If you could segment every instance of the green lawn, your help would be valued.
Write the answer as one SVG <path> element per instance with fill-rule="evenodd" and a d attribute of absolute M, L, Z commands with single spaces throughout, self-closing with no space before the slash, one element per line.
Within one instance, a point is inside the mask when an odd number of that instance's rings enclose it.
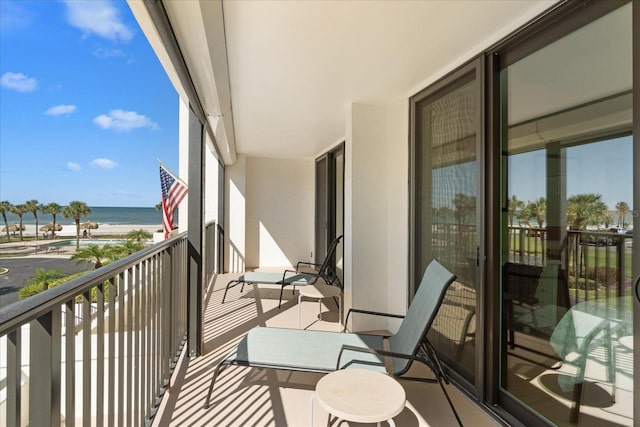
<path fill-rule="evenodd" d="M 603 267 L 607 265 L 607 250 L 609 251 L 608 256 L 608 265 L 615 269 L 617 265 L 617 250 L 613 247 L 589 245 L 579 245 L 579 254 L 583 248 L 584 250 L 586 264 L 590 267 Z M 521 239 L 519 237 L 514 239 L 511 235 L 509 242 L 513 252 L 519 252 L 522 244 L 525 254 L 542 256 L 543 250 L 542 239 L 539 237 L 525 237 Z M 625 250 L 625 277 L 631 277 L 631 273 L 632 261 L 631 252 Z M 598 257 L 596 265 L 596 256 Z M 574 256 L 572 252 L 572 257 Z"/>

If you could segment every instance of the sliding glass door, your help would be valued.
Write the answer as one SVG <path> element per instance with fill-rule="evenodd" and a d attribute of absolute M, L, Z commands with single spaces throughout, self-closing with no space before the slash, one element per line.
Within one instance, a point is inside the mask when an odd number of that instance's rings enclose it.
<path fill-rule="evenodd" d="M 315 242 L 315 262 L 320 263 L 325 257 L 329 246 L 336 237 L 343 235 L 344 231 L 344 142 L 316 160 L 316 175 Z M 336 249 L 336 258 L 333 262 L 338 277 L 342 282 L 343 248 L 343 240 Z"/>
<path fill-rule="evenodd" d="M 640 249 L 632 243 L 638 232 L 634 228 L 633 194 L 640 179 L 640 172 L 633 162 L 639 150 L 639 141 L 633 139 L 632 25 L 632 4 L 628 3 L 595 19 L 591 16 L 584 25 L 501 67 L 500 73 L 502 212 L 500 258 L 501 273 L 500 288 L 501 316 L 499 389 L 503 404 L 519 406 L 556 425 L 589 425 L 610 426 L 633 425 L 634 390 L 632 264 Z"/>
<path fill-rule="evenodd" d="M 482 126 L 481 61 L 478 60 L 441 82 L 414 96 L 411 100 L 411 116 L 414 131 L 411 140 L 411 202 L 411 275 L 412 295 L 420 284 L 423 272 L 431 260 L 436 259 L 458 276 L 448 292 L 428 338 L 443 359 L 459 377 L 475 388 L 476 370 L 482 359 L 478 350 L 478 317 L 481 261 L 481 222 L 482 201 L 480 185 Z"/>

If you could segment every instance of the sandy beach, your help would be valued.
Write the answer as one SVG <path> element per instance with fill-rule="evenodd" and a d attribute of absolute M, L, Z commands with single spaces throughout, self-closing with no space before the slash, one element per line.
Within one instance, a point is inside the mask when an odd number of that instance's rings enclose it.
<path fill-rule="evenodd" d="M 120 236 L 124 238 L 130 231 L 142 229 L 151 233 L 152 234 L 162 229 L 162 224 L 152 225 L 120 224 L 115 225 L 111 224 L 98 224 L 98 229 L 87 230 L 87 233 L 94 237 L 98 237 L 106 235 L 115 236 Z M 64 225 L 62 230 L 56 233 L 57 238 L 68 238 L 76 236 L 76 229 L 75 225 Z M 36 226 L 32 224 L 25 224 L 24 227 L 23 236 L 34 236 L 36 231 Z M 6 236 L 6 232 L 0 232 L 0 243 L 2 240 L 2 235 Z M 39 238 L 41 241 L 44 236 L 42 231 L 40 231 Z M 80 234 L 82 238 L 84 230 L 80 229 Z M 46 222 L 38 225 L 40 227 L 46 225 Z M 15 236 L 19 236 L 19 232 L 15 232 Z M 12 232 L 11 234 L 12 238 L 14 235 Z M 51 233 L 47 234 L 49 238 Z"/>
<path fill-rule="evenodd" d="M 40 232 L 38 241 L 32 240 L 21 242 L 19 240 L 19 232 L 14 235 L 10 233 L 13 240 L 9 243 L 6 242 L 6 232 L 0 232 L 0 255 L 11 254 L 20 254 L 34 256 L 60 256 L 67 257 L 75 252 L 75 245 L 63 246 L 56 247 L 54 251 L 49 248 L 49 244 L 63 240 L 75 239 L 76 235 L 76 231 L 75 226 L 69 225 L 65 225 L 61 231 L 56 233 L 56 238 L 52 240 L 50 232 L 45 239 L 42 232 Z M 147 225 L 125 224 L 112 225 L 110 224 L 99 224 L 98 229 L 91 229 L 91 238 L 96 239 L 96 243 L 99 243 L 99 239 L 104 236 L 108 236 L 115 239 L 125 239 L 129 231 L 142 229 L 152 234 L 154 242 L 160 241 L 164 238 L 161 231 L 158 235 L 158 230 L 162 230 L 162 225 Z M 23 232 L 23 237 L 31 237 L 35 235 L 36 227 L 32 224 L 25 224 L 25 229 Z M 83 235 L 84 230 L 81 229 L 80 234 L 81 239 L 85 239 Z"/>

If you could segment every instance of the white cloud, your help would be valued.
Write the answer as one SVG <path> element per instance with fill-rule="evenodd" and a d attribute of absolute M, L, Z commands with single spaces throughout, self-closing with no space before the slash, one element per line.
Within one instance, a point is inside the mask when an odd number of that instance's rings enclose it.
<path fill-rule="evenodd" d="M 81 166 L 79 164 L 72 162 L 68 162 L 67 165 L 67 169 L 71 170 L 72 171 L 76 171 L 81 170 Z"/>
<path fill-rule="evenodd" d="M 67 7 L 67 21 L 73 26 L 79 29 L 87 36 L 94 34 L 102 38 L 114 41 L 129 41 L 133 36 L 133 32 L 122 21 L 119 15 L 119 10 L 113 6 L 111 2 L 102 0 L 82 1 L 77 1 L 67 0 L 65 3 Z"/>
<path fill-rule="evenodd" d="M 34 91 L 37 87 L 37 81 L 35 78 L 31 78 L 21 73 L 5 72 L 0 79 L 0 86 L 21 92 L 29 92 Z"/>
<path fill-rule="evenodd" d="M 141 115 L 133 111 L 126 111 L 118 109 L 119 110 L 113 110 L 107 115 L 103 114 L 94 118 L 93 122 L 103 129 L 121 131 L 129 131 L 138 128 L 146 128 L 157 129 L 157 124 L 144 115 Z"/>
<path fill-rule="evenodd" d="M 103 158 L 97 158 L 90 162 L 90 165 L 94 167 L 105 169 L 111 169 L 115 168 L 118 164 L 116 162 L 109 159 Z"/>
<path fill-rule="evenodd" d="M 63 104 L 61 105 L 55 106 L 48 109 L 45 113 L 47 115 L 57 116 L 61 115 L 68 114 L 75 112 L 77 108 L 76 107 L 75 105 L 67 105 Z"/>
<path fill-rule="evenodd" d="M 22 3 L 4 0 L 5 1 L 0 1 L 0 29 L 4 31 L 5 30 L 21 29 L 28 28 L 32 20 L 32 15 L 28 10 L 24 8 Z"/>
<path fill-rule="evenodd" d="M 124 57 L 126 56 L 124 52 L 122 50 L 118 49 L 111 49 L 100 47 L 99 47 L 95 49 L 94 48 L 93 55 L 99 58 L 104 59 L 120 57 Z"/>

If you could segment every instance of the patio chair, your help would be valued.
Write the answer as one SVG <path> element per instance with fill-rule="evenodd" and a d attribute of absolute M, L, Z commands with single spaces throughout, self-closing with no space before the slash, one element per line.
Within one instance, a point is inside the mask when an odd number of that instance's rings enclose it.
<path fill-rule="evenodd" d="M 295 287 L 299 286 L 314 285 L 320 277 L 329 285 L 335 285 L 342 288 L 340 281 L 333 268 L 332 264 L 335 252 L 340 240 L 343 236 L 341 235 L 332 241 L 329 247 L 325 258 L 322 264 L 317 264 L 301 261 L 297 263 L 295 270 L 286 270 L 282 273 L 276 272 L 249 272 L 245 273 L 236 279 L 229 281 L 225 288 L 222 303 L 224 303 L 229 289 L 239 284 L 242 285 L 241 291 L 242 293 L 246 284 L 262 284 L 281 285 L 278 308 L 281 307 L 284 286 L 293 285 L 292 292 L 295 292 Z M 317 272 L 303 271 L 302 266 L 318 267 Z"/>
<path fill-rule="evenodd" d="M 571 380 L 573 388 L 572 405 L 569 419 L 571 423 L 578 423 L 587 361 L 591 357 L 597 360 L 592 353 L 595 348 L 603 346 L 605 359 L 603 362 L 607 381 L 612 384 L 612 402 L 615 402 L 616 385 L 615 380 L 615 368 L 616 364 L 615 355 L 612 345 L 612 333 L 615 329 L 620 328 L 622 324 L 619 320 L 615 320 L 585 311 L 580 310 L 580 304 L 567 311 L 555 328 L 550 338 L 550 344 L 553 349 L 560 357 L 563 363 L 575 366 L 576 370 L 575 377 Z M 605 312 L 610 311 L 605 308 Z"/>
<path fill-rule="evenodd" d="M 348 311 L 345 326 L 351 313 L 362 313 L 403 319 L 397 333 L 387 338 L 378 335 L 261 327 L 252 328 L 233 350 L 219 363 L 215 369 L 204 405 L 205 409 L 209 408 L 211 395 L 217 378 L 226 367 L 233 365 L 261 368 L 322 373 L 326 373 L 345 368 L 363 368 L 386 372 L 384 356 L 390 357 L 390 374 L 397 378 L 404 375 L 414 361 L 423 363 L 433 371 L 435 378 L 420 378 L 402 377 L 406 379 L 427 382 L 438 382 L 459 424 L 462 425 L 457 412 L 444 386 L 448 379 L 432 345 L 427 341 L 426 336 L 442 302 L 447 289 L 456 277 L 435 260 L 429 264 L 424 274 L 419 288 L 405 316 L 354 309 Z M 384 350 L 384 339 L 388 339 L 389 350 Z"/>

